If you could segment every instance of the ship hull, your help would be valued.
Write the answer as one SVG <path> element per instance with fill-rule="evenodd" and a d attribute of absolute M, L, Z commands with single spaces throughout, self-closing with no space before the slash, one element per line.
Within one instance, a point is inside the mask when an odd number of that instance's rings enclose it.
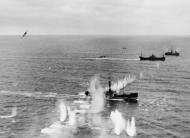
<path fill-rule="evenodd" d="M 167 53 L 169 52 L 165 53 L 166 56 L 179 56 L 179 53 Z"/>
<path fill-rule="evenodd" d="M 155 61 L 165 61 L 165 57 L 157 57 L 153 58 L 149 57 L 140 57 L 142 56 L 139 57 L 141 61 L 142 60 Z"/>
<path fill-rule="evenodd" d="M 109 95 L 107 95 L 107 100 L 112 101 L 122 101 L 132 103 L 137 103 L 138 101 L 138 93 L 131 93 L 127 94 L 115 94 L 111 96 Z"/>

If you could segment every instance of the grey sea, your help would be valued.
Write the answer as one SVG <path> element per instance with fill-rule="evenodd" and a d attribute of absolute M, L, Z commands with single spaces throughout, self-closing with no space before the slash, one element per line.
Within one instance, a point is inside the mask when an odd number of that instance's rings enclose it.
<path fill-rule="evenodd" d="M 190 36 L 91 36 L 29 36 L 23 38 L 20 36 L 0 36 L 0 138 L 126 138 L 130 136 L 123 132 L 118 135 L 113 132 L 113 125 L 110 119 L 110 112 L 118 110 L 126 121 L 132 117 L 135 118 L 136 133 L 135 138 L 190 138 Z M 68 106 L 75 107 L 73 102 L 79 93 L 87 90 L 91 79 L 94 75 L 98 76 L 100 83 L 103 88 L 108 86 L 108 80 L 115 82 L 129 76 L 135 76 L 135 80 L 126 86 L 122 91 L 126 92 L 138 92 L 139 96 L 137 105 L 123 102 L 118 102 L 112 105 L 105 103 L 104 108 L 100 113 L 77 113 L 76 122 L 74 127 L 66 124 L 56 124 L 60 119 L 59 103 L 62 101 Z M 153 54 L 161 56 L 171 48 L 180 52 L 180 57 L 171 56 L 167 56 L 165 61 L 140 61 L 138 57 L 142 54 L 144 56 L 149 56 Z M 101 56 L 106 56 L 106 58 L 97 58 Z"/>

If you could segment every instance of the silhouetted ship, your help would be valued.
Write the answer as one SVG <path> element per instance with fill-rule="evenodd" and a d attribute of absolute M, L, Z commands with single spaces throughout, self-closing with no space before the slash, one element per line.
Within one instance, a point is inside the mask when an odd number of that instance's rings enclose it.
<path fill-rule="evenodd" d="M 165 55 L 170 56 L 179 56 L 180 55 L 178 51 L 177 53 L 176 49 L 175 52 L 172 50 L 167 52 L 166 51 Z"/>
<path fill-rule="evenodd" d="M 99 58 L 106 58 L 106 56 L 99 56 Z"/>
<path fill-rule="evenodd" d="M 105 95 L 107 100 L 118 101 L 123 101 L 131 103 L 137 103 L 138 101 L 138 93 L 130 93 L 126 94 L 126 93 L 119 94 L 115 91 L 111 90 L 111 81 L 109 81 L 109 90 L 105 92 Z"/>
<path fill-rule="evenodd" d="M 153 53 L 151 56 L 147 57 L 143 57 L 141 53 L 141 56 L 139 56 L 140 60 L 144 60 L 155 61 L 165 61 L 165 57 L 164 56 L 160 57 L 156 57 Z"/>
<path fill-rule="evenodd" d="M 130 103 L 137 103 L 138 101 L 138 93 L 134 92 L 135 93 L 130 93 L 126 94 L 126 93 L 119 94 L 115 91 L 111 90 L 111 81 L 109 81 L 108 84 L 109 84 L 109 88 L 108 91 L 105 92 L 105 94 L 106 100 L 111 101 L 122 101 Z M 88 97 L 91 97 L 91 95 L 89 91 L 85 91 L 85 95 Z"/>

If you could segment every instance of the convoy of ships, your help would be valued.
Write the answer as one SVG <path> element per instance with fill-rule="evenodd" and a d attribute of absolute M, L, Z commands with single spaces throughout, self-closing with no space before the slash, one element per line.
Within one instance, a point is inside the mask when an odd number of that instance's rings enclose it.
<path fill-rule="evenodd" d="M 138 92 L 126 93 L 119 94 L 115 91 L 111 89 L 111 81 L 108 81 L 108 86 L 109 86 L 107 91 L 105 93 L 106 100 L 111 101 L 122 101 L 130 103 L 137 103 L 138 101 Z M 165 56 L 179 56 L 180 54 L 175 49 L 175 51 L 171 49 L 170 51 L 164 53 L 166 54 L 162 55 L 164 56 L 158 57 L 157 56 L 153 54 L 150 56 L 146 57 L 142 56 L 142 52 L 141 55 L 139 57 L 142 62 L 142 60 L 153 61 L 165 61 Z M 86 90 L 84 94 L 86 97 L 90 97 L 91 96 L 91 92 L 87 91 Z M 27 35 L 27 31 L 26 30 L 22 36 L 23 37 L 25 37 Z M 108 57 L 106 56 L 102 55 L 104 56 L 99 56 L 99 58 L 104 58 Z M 121 49 L 126 49 L 125 47 Z"/>
<path fill-rule="evenodd" d="M 140 60 L 144 60 L 155 61 L 165 61 L 166 57 L 165 59 L 165 56 L 179 56 L 180 55 L 178 51 L 177 53 L 176 49 L 175 51 L 171 50 L 167 52 L 164 53 L 166 54 L 162 55 L 164 56 L 158 57 L 153 54 L 151 56 L 147 57 L 143 57 L 141 52 L 141 56 L 139 56 Z"/>
<path fill-rule="evenodd" d="M 166 51 L 164 55 L 159 57 L 160 56 L 156 56 L 155 54 L 150 55 L 152 56 L 148 56 L 146 57 L 142 56 L 142 52 L 141 55 L 140 54 L 139 58 L 141 61 L 143 60 L 154 61 L 165 61 L 166 59 L 165 55 L 166 56 L 179 56 L 180 55 L 179 52 L 175 51 L 177 50 L 173 51 L 175 50 L 171 50 L 167 52 Z M 97 58 L 107 58 L 107 56 L 106 56 L 102 55 L 104 56 L 100 56 Z"/>
<path fill-rule="evenodd" d="M 118 94 L 115 90 L 114 92 L 111 88 L 111 81 L 109 81 L 108 86 L 109 84 L 109 88 L 108 91 L 105 92 L 105 96 L 107 100 L 112 101 L 122 101 L 130 103 L 137 103 L 138 101 L 138 92 L 127 93 L 126 95 L 126 93 Z M 165 55 L 166 56 L 178 56 L 180 55 L 179 52 L 172 50 L 169 51 L 164 53 L 164 55 L 159 57 L 153 54 L 150 56 L 146 57 L 142 56 L 142 52 L 141 55 L 139 57 L 142 62 L 143 60 L 150 61 L 165 61 L 166 59 Z M 86 96 L 90 96 L 90 92 L 87 91 L 85 92 Z M 106 58 L 106 56 L 101 56 L 98 58 Z"/>

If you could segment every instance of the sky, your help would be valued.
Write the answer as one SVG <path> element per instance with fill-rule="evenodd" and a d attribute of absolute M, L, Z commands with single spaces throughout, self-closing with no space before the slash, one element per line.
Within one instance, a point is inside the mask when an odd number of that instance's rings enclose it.
<path fill-rule="evenodd" d="M 11 35 L 22 34 L 26 29 L 31 34 L 79 34 L 86 35 L 84 34 L 121 35 L 190 35 L 190 0 L 0 0 L 0 34 L 6 34 Z"/>

